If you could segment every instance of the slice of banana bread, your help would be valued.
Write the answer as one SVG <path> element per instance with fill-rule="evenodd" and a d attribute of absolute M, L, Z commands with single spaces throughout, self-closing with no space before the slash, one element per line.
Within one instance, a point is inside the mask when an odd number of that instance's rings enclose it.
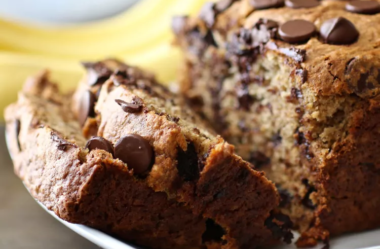
<path fill-rule="evenodd" d="M 207 130 L 206 125 L 172 94 L 164 87 L 158 84 L 151 75 L 113 60 L 107 60 L 102 62 L 85 64 L 88 73 L 73 96 L 60 94 L 55 85 L 48 80 L 46 73 L 31 79 L 19 96 L 19 101 L 6 109 L 7 132 L 16 172 L 34 197 L 65 220 L 90 226 L 120 238 L 153 248 L 254 248 L 278 243 L 282 239 L 288 242 L 292 239 L 289 218 L 275 210 L 279 202 L 279 196 L 274 185 L 264 177 L 264 173 L 254 170 L 251 164 L 244 161 L 234 153 L 234 147 Z"/>
<path fill-rule="evenodd" d="M 177 17 L 173 19 L 173 30 L 177 36 L 177 42 L 185 54 L 184 69 L 181 90 L 195 110 L 203 115 L 228 141 L 236 146 L 237 153 L 254 164 L 256 168 L 265 171 L 269 179 L 275 182 L 282 197 L 281 206 L 304 236 L 298 241 L 299 246 L 315 244 L 317 239 L 327 239 L 329 234 L 336 235 L 380 226 L 380 121 L 380 28 L 380 3 L 376 1 L 305 1 L 291 0 L 281 1 L 232 0 L 206 4 L 198 17 Z"/>

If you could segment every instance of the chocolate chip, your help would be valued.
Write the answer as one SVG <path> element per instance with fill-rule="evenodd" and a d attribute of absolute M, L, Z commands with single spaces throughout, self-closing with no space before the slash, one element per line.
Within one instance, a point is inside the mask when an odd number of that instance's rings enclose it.
<path fill-rule="evenodd" d="M 18 120 L 15 120 L 15 129 L 16 139 L 19 152 L 20 150 L 21 152 L 21 144 L 19 138 L 19 136 L 21 128 L 21 124 L 20 120 L 16 119 Z"/>
<path fill-rule="evenodd" d="M 302 179 L 301 183 L 305 185 L 307 189 L 307 193 L 305 195 L 302 199 L 301 202 L 304 206 L 310 209 L 315 209 L 315 206 L 310 198 L 310 195 L 314 192 L 316 192 L 316 189 L 312 186 L 310 184 L 308 180 L 306 179 Z"/>
<path fill-rule="evenodd" d="M 199 17 L 200 19 L 204 21 L 207 27 L 210 28 L 214 25 L 217 12 L 215 9 L 215 3 L 211 2 L 206 2 L 203 6 L 200 12 Z"/>
<path fill-rule="evenodd" d="M 362 14 L 376 14 L 380 12 L 380 3 L 376 1 L 351 1 L 346 4 L 346 10 L 350 12 Z"/>
<path fill-rule="evenodd" d="M 97 149 L 104 150 L 112 154 L 112 155 L 114 154 L 113 145 L 107 140 L 101 137 L 91 137 L 93 138 L 89 139 L 85 147 L 87 149 L 90 151 Z"/>
<path fill-rule="evenodd" d="M 238 109 L 243 109 L 241 110 L 249 111 L 249 110 L 251 106 L 254 101 L 254 98 L 250 95 L 248 87 L 246 84 L 243 84 L 237 88 L 236 92 L 239 104 Z"/>
<path fill-rule="evenodd" d="M 293 198 L 293 197 L 286 189 L 279 187 L 281 186 L 276 186 L 279 194 L 280 196 L 280 200 L 279 207 L 283 207 L 281 208 L 287 207 L 289 206 Z"/>
<path fill-rule="evenodd" d="M 203 243 L 212 241 L 217 242 L 221 242 L 222 240 L 222 238 L 226 233 L 223 228 L 219 225 L 215 223 L 216 222 L 210 219 L 207 219 L 206 222 L 206 230 L 203 234 L 202 237 L 202 241 Z"/>
<path fill-rule="evenodd" d="M 51 132 L 51 139 L 58 144 L 57 145 L 58 150 L 65 151 L 66 151 L 69 146 L 77 147 L 77 146 L 68 142 L 62 138 L 56 133 L 55 132 Z"/>
<path fill-rule="evenodd" d="M 214 38 L 213 34 L 211 30 L 208 30 L 203 38 L 205 42 L 209 45 L 216 47 L 218 47 L 218 46 Z"/>
<path fill-rule="evenodd" d="M 177 35 L 182 34 L 180 33 L 184 32 L 188 18 L 187 16 L 176 16 L 172 18 L 171 25 L 172 31 Z"/>
<path fill-rule="evenodd" d="M 320 5 L 320 2 L 316 0 L 286 0 L 285 3 L 286 6 L 290 8 L 296 9 L 303 8 L 312 8 L 317 6 Z"/>
<path fill-rule="evenodd" d="M 129 103 L 120 99 L 116 99 L 115 102 L 120 105 L 123 110 L 128 113 L 138 113 L 142 111 L 143 106 L 141 102 L 142 101 L 136 101 L 137 99 Z"/>
<path fill-rule="evenodd" d="M 301 82 L 304 83 L 307 81 L 308 71 L 305 69 L 296 69 L 295 73 L 301 77 Z"/>
<path fill-rule="evenodd" d="M 284 6 L 284 0 L 250 0 L 250 4 L 256 9 L 263 9 L 272 8 L 276 8 Z"/>
<path fill-rule="evenodd" d="M 273 210 L 270 215 L 265 221 L 264 223 L 267 228 L 271 231 L 273 236 L 278 239 L 282 238 L 284 242 L 290 244 L 293 238 L 293 235 L 291 231 L 290 231 L 293 226 L 293 224 L 289 218 L 289 217 L 281 213 L 277 213 Z"/>
<path fill-rule="evenodd" d="M 84 125 L 88 117 L 93 117 L 95 116 L 95 112 L 94 109 L 96 97 L 95 96 L 91 91 L 85 91 L 82 95 L 81 100 L 80 98 L 79 113 L 79 122 L 81 125 L 82 126 Z"/>
<path fill-rule="evenodd" d="M 285 23 L 280 26 L 279 30 L 279 34 L 282 40 L 283 40 L 290 43 L 301 43 L 306 41 L 312 37 L 316 30 L 315 26 L 314 24 L 310 22 L 305 20 L 298 19 L 296 20 L 292 20 Z"/>
<path fill-rule="evenodd" d="M 183 151 L 179 146 L 178 150 L 177 159 L 177 169 L 180 176 L 181 177 L 186 181 L 192 181 L 198 178 L 199 177 L 200 167 L 197 153 L 195 147 L 193 143 L 189 142 L 188 144 L 187 142 L 187 151 Z"/>
<path fill-rule="evenodd" d="M 129 85 L 134 83 L 135 82 L 132 77 L 130 77 L 125 69 L 119 69 L 115 71 L 113 79 L 113 84 L 116 86 L 125 85 Z"/>
<path fill-rule="evenodd" d="M 356 41 L 359 37 L 359 33 L 354 24 L 345 18 L 341 17 L 330 19 L 324 22 L 320 29 L 320 33 L 323 41 L 329 44 L 350 44 Z"/>
<path fill-rule="evenodd" d="M 119 139 L 119 140 L 115 145 L 115 157 L 126 163 L 129 169 L 133 169 L 135 175 L 142 175 L 146 173 L 150 169 L 153 164 L 153 153 L 154 155 L 153 149 L 149 142 L 142 137 L 138 135 L 129 134 Z"/>
<path fill-rule="evenodd" d="M 103 83 L 111 76 L 112 72 L 104 63 L 100 62 L 93 63 L 89 62 L 83 62 L 82 64 L 87 70 L 88 71 L 87 76 L 87 80 L 89 85 L 92 86 Z"/>

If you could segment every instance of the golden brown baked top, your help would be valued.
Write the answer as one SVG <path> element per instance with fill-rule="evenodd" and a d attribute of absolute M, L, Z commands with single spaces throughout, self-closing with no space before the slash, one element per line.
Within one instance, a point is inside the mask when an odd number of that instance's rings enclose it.
<path fill-rule="evenodd" d="M 196 28 L 207 34 L 205 40 L 210 37 L 210 30 L 214 41 L 220 49 L 227 49 L 226 56 L 234 56 L 228 51 L 228 47 L 234 46 L 233 39 L 242 27 L 247 30 L 252 32 L 252 38 L 239 46 L 260 46 L 260 54 L 273 53 L 285 54 L 287 64 L 295 68 L 307 70 L 307 77 L 304 81 L 315 93 L 322 96 L 338 94 L 349 94 L 354 93 L 363 98 L 373 98 L 379 94 L 380 71 L 378 69 L 380 65 L 380 31 L 379 27 L 380 21 L 380 3 L 376 1 L 367 2 L 361 1 L 322 1 L 315 3 L 315 1 L 267 1 L 242 0 L 240 1 L 224 1 L 224 10 L 217 6 L 221 6 L 221 2 L 212 6 L 205 6 L 200 13 L 199 18 L 191 19 L 187 22 L 186 31 L 187 35 Z M 290 43 L 284 41 L 278 31 L 287 22 L 292 20 L 302 20 L 307 21 L 314 25 L 316 31 L 306 39 Z M 261 32 L 253 31 L 263 19 L 277 22 L 279 26 L 274 28 L 275 35 L 273 35 L 263 43 L 261 38 L 265 34 L 262 28 L 257 28 Z M 293 25 L 295 33 L 300 32 L 300 25 Z M 310 2 L 308 7 L 298 8 L 306 4 Z M 259 44 L 254 44 L 255 39 L 260 41 Z M 259 9 L 254 7 L 259 5 Z"/>

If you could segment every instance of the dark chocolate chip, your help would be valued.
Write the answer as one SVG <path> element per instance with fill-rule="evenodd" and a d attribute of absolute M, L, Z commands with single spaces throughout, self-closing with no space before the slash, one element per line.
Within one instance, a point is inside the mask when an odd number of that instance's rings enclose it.
<path fill-rule="evenodd" d="M 133 169 L 135 175 L 143 175 L 152 167 L 153 163 L 153 153 L 154 155 L 153 149 L 149 142 L 142 137 L 138 135 L 131 134 L 123 137 L 119 139 L 119 140 L 115 145 L 115 157 L 126 163 L 129 169 Z"/>
<path fill-rule="evenodd" d="M 289 57 L 293 59 L 298 62 L 304 62 L 306 58 L 306 50 L 293 47 L 289 47 L 291 48 L 280 48 L 279 51 Z"/>
<path fill-rule="evenodd" d="M 184 32 L 188 18 L 187 16 L 176 16 L 172 18 L 171 25 L 172 31 L 177 35 L 178 35 Z"/>
<path fill-rule="evenodd" d="M 203 38 L 206 43 L 211 46 L 218 47 L 218 46 L 214 38 L 213 34 L 211 30 L 208 30 Z"/>
<path fill-rule="evenodd" d="M 299 75 L 301 79 L 301 82 L 304 83 L 307 81 L 308 71 L 305 69 L 296 69 L 295 73 L 297 74 L 295 75 Z"/>
<path fill-rule="evenodd" d="M 275 133 L 272 137 L 272 139 L 271 139 L 274 146 L 276 147 L 281 144 L 282 140 L 282 135 L 281 137 L 280 132 Z"/>
<path fill-rule="evenodd" d="M 207 219 L 206 222 L 206 230 L 203 234 L 202 237 L 202 241 L 203 243 L 212 241 L 217 242 L 221 242 L 222 240 L 222 238 L 226 233 L 223 228 L 219 225 L 215 223 L 216 222 L 210 219 Z"/>
<path fill-rule="evenodd" d="M 211 2 L 206 2 L 203 6 L 200 12 L 199 17 L 200 19 L 204 21 L 207 27 L 210 28 L 214 25 L 217 13 L 217 12 L 215 9 L 215 3 Z"/>
<path fill-rule="evenodd" d="M 181 118 L 169 115 L 166 115 L 167 120 L 172 121 L 176 123 L 178 123 L 180 119 Z"/>
<path fill-rule="evenodd" d="M 115 102 L 120 105 L 123 110 L 124 111 L 128 113 L 138 113 L 142 111 L 143 106 L 141 102 L 142 101 L 136 101 L 137 99 L 131 102 L 127 102 L 120 99 L 116 99 Z"/>
<path fill-rule="evenodd" d="M 275 213 L 275 211 L 272 211 L 270 215 L 265 221 L 265 226 L 271 231 L 273 236 L 278 239 L 282 238 L 284 242 L 290 244 L 293 238 L 293 233 L 292 235 L 291 229 L 293 226 L 293 224 L 289 218 L 289 217 L 281 213 Z"/>
<path fill-rule="evenodd" d="M 54 132 L 52 132 L 51 135 L 51 139 L 55 142 L 57 143 L 57 148 L 62 151 L 66 151 L 69 146 L 77 147 L 77 146 L 68 142 L 62 138 L 57 134 Z"/>
<path fill-rule="evenodd" d="M 359 38 L 359 33 L 354 24 L 345 18 L 341 17 L 330 19 L 323 23 L 320 29 L 320 34 L 324 42 L 331 44 L 350 44 L 355 42 Z"/>
<path fill-rule="evenodd" d="M 21 124 L 20 120 L 16 119 L 18 120 L 15 120 L 15 129 L 16 139 L 19 152 L 20 150 L 21 152 L 21 144 L 19 138 L 19 136 L 21 128 Z"/>
<path fill-rule="evenodd" d="M 312 8 L 317 6 L 320 5 L 320 2 L 316 0 L 286 0 L 285 3 L 286 6 L 290 8 L 296 9 L 303 8 Z"/>
<path fill-rule="evenodd" d="M 228 45 L 228 49 L 233 53 L 239 56 L 244 56 L 255 57 L 255 55 L 260 53 L 263 45 L 267 43 L 270 39 L 275 38 L 278 28 L 278 23 L 270 19 L 266 19 L 260 18 L 254 25 L 252 29 L 248 29 L 244 28 L 240 29 L 238 33 L 233 36 L 231 41 Z"/>
<path fill-rule="evenodd" d="M 314 34 L 316 30 L 315 25 L 311 22 L 304 20 L 298 19 L 296 20 L 292 20 L 285 23 L 280 26 L 279 30 L 279 34 L 282 40 L 283 40 L 290 43 L 301 43 L 306 41 L 310 39 Z"/>
<path fill-rule="evenodd" d="M 187 145 L 187 151 L 183 151 L 179 146 L 178 150 L 177 161 L 177 169 L 180 176 L 186 181 L 192 181 L 198 178 L 199 176 L 200 171 L 200 167 L 197 153 L 195 147 L 193 143 L 189 142 Z"/>
<path fill-rule="evenodd" d="M 307 189 L 307 193 L 305 195 L 302 199 L 301 202 L 304 206 L 310 209 L 315 209 L 315 206 L 310 198 L 310 195 L 314 192 L 316 192 L 316 189 L 312 186 L 310 184 L 308 180 L 306 179 L 302 179 L 301 183 L 305 185 Z"/>
<path fill-rule="evenodd" d="M 280 196 L 280 202 L 279 206 L 283 208 L 289 206 L 293 198 L 293 196 L 285 189 L 281 188 L 281 186 L 276 186 L 278 190 L 278 192 Z"/>
<path fill-rule="evenodd" d="M 92 86 L 103 83 L 111 76 L 112 72 L 104 63 L 100 62 L 93 63 L 89 62 L 83 62 L 82 64 L 87 70 L 87 80 L 89 85 Z"/>
<path fill-rule="evenodd" d="M 126 85 L 130 85 L 135 83 L 135 82 L 132 77 L 130 77 L 125 69 L 119 69 L 115 71 L 113 79 L 113 83 L 115 86 Z"/>
<path fill-rule="evenodd" d="M 84 125 L 88 117 L 94 117 L 95 115 L 94 107 L 95 105 L 96 98 L 94 94 L 90 91 L 84 91 L 80 100 L 79 111 L 78 116 L 79 114 L 79 122 L 81 125 L 82 126 Z"/>
<path fill-rule="evenodd" d="M 256 9 L 263 9 L 272 8 L 276 8 L 284 6 L 284 0 L 250 0 L 250 4 Z"/>
<path fill-rule="evenodd" d="M 350 12 L 362 14 L 376 14 L 380 12 L 380 3 L 376 1 L 351 1 L 346 4 L 346 10 Z"/>
<path fill-rule="evenodd" d="M 112 154 L 112 155 L 114 154 L 113 145 L 107 140 L 101 137 L 91 137 L 93 138 L 89 139 L 85 147 L 87 149 L 90 151 L 97 149 L 104 150 Z"/>
<path fill-rule="evenodd" d="M 236 91 L 237 96 L 239 105 L 238 108 L 246 111 L 249 111 L 251 106 L 254 101 L 254 99 L 250 94 L 248 88 L 249 87 L 245 84 L 242 84 Z"/>

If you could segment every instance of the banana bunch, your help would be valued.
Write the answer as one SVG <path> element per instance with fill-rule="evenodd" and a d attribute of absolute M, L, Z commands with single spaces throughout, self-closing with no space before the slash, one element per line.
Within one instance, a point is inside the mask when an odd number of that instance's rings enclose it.
<path fill-rule="evenodd" d="M 142 0 L 120 15 L 107 19 L 95 22 L 65 27 L 38 27 L 15 23 L 0 19 L 0 113 L 2 118 L 2 111 L 6 105 L 16 100 L 17 93 L 21 88 L 25 78 L 47 67 L 51 72 L 51 79 L 60 83 L 63 90 L 73 89 L 83 74 L 83 70 L 79 63 L 81 61 L 98 60 L 110 57 L 114 57 L 131 64 L 143 67 L 156 73 L 157 77 L 164 82 L 169 82 L 175 79 L 176 73 L 180 58 L 180 53 L 171 45 L 173 38 L 170 28 L 171 19 L 173 15 L 194 14 L 199 11 L 205 0 L 193 0 L 189 1 L 177 0 Z"/>

